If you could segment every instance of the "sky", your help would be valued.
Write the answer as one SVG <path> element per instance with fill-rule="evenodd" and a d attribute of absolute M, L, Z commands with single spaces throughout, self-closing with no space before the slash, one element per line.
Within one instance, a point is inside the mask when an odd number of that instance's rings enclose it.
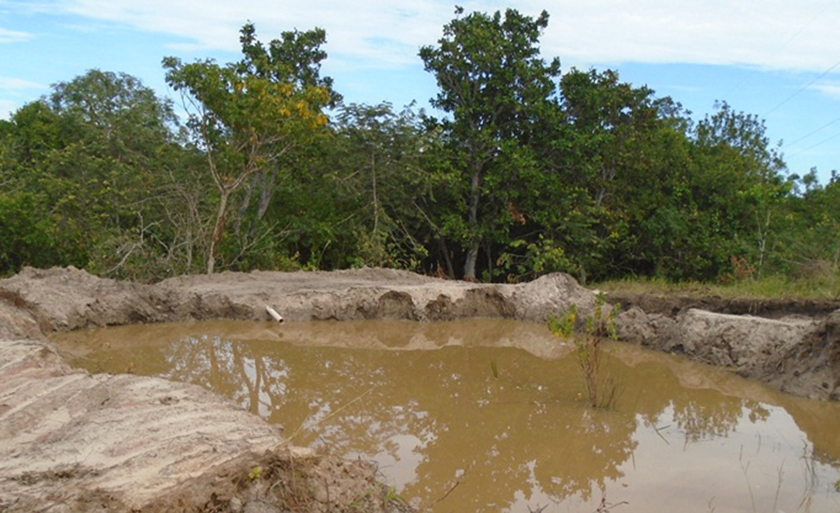
<path fill-rule="evenodd" d="M 557 0 L 550 1 L 458 1 L 468 11 L 492 12 L 512 8 L 534 17 L 547 9 L 551 20 L 540 41 L 544 58 L 560 57 L 563 69 L 616 69 L 623 81 L 653 89 L 658 97 L 670 96 L 692 112 L 695 121 L 714 111 L 715 100 L 724 100 L 737 110 L 765 119 L 769 138 L 782 151 L 791 173 L 804 174 L 816 166 L 822 183 L 827 181 L 833 168 L 840 170 L 840 22 L 840 1 L 827 0 Z M 249 20 L 255 24 L 259 40 L 266 42 L 279 37 L 283 31 L 321 27 L 327 31 L 327 54 L 321 73 L 333 77 L 335 89 L 344 96 L 345 102 L 374 104 L 387 101 L 400 108 L 416 100 L 418 107 L 425 107 L 438 90 L 433 76 L 425 71 L 417 52 L 422 45 L 434 45 L 442 35 L 442 27 L 454 17 L 455 3 L 435 0 L 308 0 L 0 0 L 0 119 L 49 92 L 52 84 L 69 81 L 91 69 L 128 73 L 177 103 L 180 97 L 166 86 L 160 59 L 173 55 L 187 62 L 211 57 L 224 64 L 240 59 L 238 31 Z"/>

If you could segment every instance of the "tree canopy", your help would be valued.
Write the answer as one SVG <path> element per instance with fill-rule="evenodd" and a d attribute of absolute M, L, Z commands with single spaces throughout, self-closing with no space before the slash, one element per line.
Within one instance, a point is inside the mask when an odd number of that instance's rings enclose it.
<path fill-rule="evenodd" d="M 207 59 L 186 63 L 174 56 L 162 59 L 166 80 L 181 96 L 179 105 L 159 97 L 135 77 L 96 69 L 52 87 L 51 93 L 16 110 L 8 121 L 0 121 L 0 273 L 12 273 L 24 266 L 76 265 L 103 275 L 148 280 L 184 273 L 258 269 L 332 269 L 366 265 L 396 267 L 454 278 L 491 281 L 520 281 L 553 271 L 566 271 L 585 281 L 629 276 L 728 281 L 761 276 L 837 276 L 840 265 L 840 177 L 820 185 L 815 170 L 789 175 L 782 153 L 769 141 L 763 120 L 721 101 L 711 114 L 696 120 L 676 100 L 622 80 L 617 69 L 561 70 L 559 59 L 543 57 L 539 41 L 550 20 L 546 11 L 533 18 L 514 10 L 467 13 L 459 7 L 437 42 L 420 48 L 418 57 L 439 86 L 430 113 L 408 106 L 346 104 L 329 77 L 321 75 L 327 33 L 320 29 L 288 31 L 263 44 L 251 22 L 240 30 L 241 58 L 226 65 Z"/>

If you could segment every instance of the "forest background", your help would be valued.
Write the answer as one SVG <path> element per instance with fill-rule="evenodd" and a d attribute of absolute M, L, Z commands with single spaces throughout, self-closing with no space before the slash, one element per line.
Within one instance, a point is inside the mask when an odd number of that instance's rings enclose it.
<path fill-rule="evenodd" d="M 22 107 L 0 124 L 0 274 L 12 274 L 24 266 L 74 265 L 104 276 L 150 281 L 187 273 L 261 269 L 288 270 L 383 266 L 460 279 L 517 282 L 555 271 L 569 272 L 583 282 L 642 277 L 728 283 L 755 279 L 805 280 L 834 298 L 840 294 L 840 177 L 833 170 L 827 183 L 820 183 L 815 169 L 803 176 L 790 174 L 780 152 L 768 141 L 763 120 L 720 101 L 714 113 L 696 121 L 676 100 L 622 81 L 616 70 L 562 70 L 559 61 L 542 58 L 538 41 L 550 18 L 546 12 L 533 19 L 514 10 L 489 14 L 458 11 L 437 42 L 421 48 L 418 56 L 439 85 L 432 114 L 406 106 L 345 104 L 329 78 L 320 75 L 326 33 L 320 29 L 284 32 L 279 39 L 261 43 L 251 22 L 240 30 L 241 60 L 223 65 L 209 59 L 186 63 L 173 56 L 162 59 L 167 83 L 182 96 L 177 104 L 161 98 L 132 75 L 96 70 L 53 86 L 50 95 Z"/>

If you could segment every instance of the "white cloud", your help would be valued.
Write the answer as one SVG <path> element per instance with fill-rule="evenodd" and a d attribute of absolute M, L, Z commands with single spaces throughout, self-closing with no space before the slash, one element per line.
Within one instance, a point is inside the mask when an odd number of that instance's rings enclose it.
<path fill-rule="evenodd" d="M 557 0 L 550 5 L 551 23 L 542 40 L 544 55 L 560 57 L 565 67 L 628 62 L 740 65 L 759 69 L 822 72 L 837 62 L 840 37 L 835 21 L 840 18 L 840 4 L 834 0 L 703 0 L 585 0 Z M 121 23 L 137 29 L 169 34 L 177 48 L 238 51 L 238 30 L 246 20 L 254 21 L 261 39 L 277 37 L 281 31 L 296 28 L 303 30 L 318 26 L 327 29 L 329 59 L 343 66 L 374 66 L 395 67 L 418 64 L 417 47 L 433 43 L 440 37 L 442 25 L 454 17 L 453 2 L 440 0 L 393 0 L 387 3 L 370 0 L 334 0 L 329 2 L 258 0 L 183 0 L 176 2 L 169 0 L 47 0 L 52 12 L 66 12 L 94 19 Z M 493 1 L 462 2 L 467 10 L 493 11 L 509 5 L 534 16 L 546 6 L 542 0 L 512 0 L 504 4 Z"/>
<path fill-rule="evenodd" d="M 0 99 L 0 119 L 6 120 L 10 118 L 12 113 L 16 111 L 18 107 L 16 102 L 9 100 L 4 99 Z"/>
<path fill-rule="evenodd" d="M 840 99 L 840 82 L 828 82 L 826 83 L 818 84 L 810 87 L 813 89 L 817 90 L 834 99 Z"/>
<path fill-rule="evenodd" d="M 47 89 L 48 86 L 38 83 L 21 79 L 0 76 L 0 89 L 9 90 L 32 89 Z"/>
<path fill-rule="evenodd" d="M 0 27 L 0 43 L 12 43 L 23 42 L 31 39 L 32 35 L 26 32 L 17 31 L 6 29 Z"/>

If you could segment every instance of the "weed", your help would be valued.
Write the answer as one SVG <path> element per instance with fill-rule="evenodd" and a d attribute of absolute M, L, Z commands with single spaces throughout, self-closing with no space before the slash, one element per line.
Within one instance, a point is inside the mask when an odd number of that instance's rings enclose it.
<path fill-rule="evenodd" d="M 834 482 L 834 488 L 836 492 L 840 493 L 840 479 L 839 479 Z"/>
<path fill-rule="evenodd" d="M 604 312 L 606 303 L 604 295 L 598 295 L 594 313 L 584 319 L 584 331 L 580 332 L 576 328 L 579 323 L 578 314 L 576 305 L 572 305 L 569 310 L 559 319 L 553 317 L 549 319 L 549 328 L 555 336 L 571 339 L 575 347 L 575 355 L 582 372 L 590 406 L 594 408 L 611 409 L 616 398 L 617 387 L 611 377 L 603 372 L 603 342 L 606 337 L 617 339 L 617 329 L 615 319 L 621 308 L 617 305 L 612 307 L 606 316 Z"/>
<path fill-rule="evenodd" d="M 262 475 L 262 467 L 260 466 L 256 466 L 250 471 L 249 475 L 249 479 L 252 481 L 259 479 Z"/>
<path fill-rule="evenodd" d="M 497 379 L 499 378 L 499 374 L 497 361 L 496 358 L 492 358 L 490 362 L 491 367 L 491 371 L 494 378 Z"/>

